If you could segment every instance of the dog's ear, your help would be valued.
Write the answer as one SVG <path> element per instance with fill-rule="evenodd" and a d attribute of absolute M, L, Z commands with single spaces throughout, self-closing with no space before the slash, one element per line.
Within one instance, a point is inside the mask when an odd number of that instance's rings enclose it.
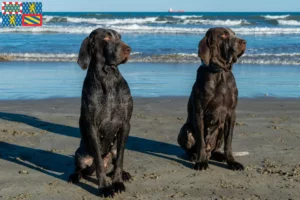
<path fill-rule="evenodd" d="M 90 42 L 90 38 L 88 37 L 86 37 L 83 41 L 81 45 L 77 62 L 80 67 L 85 70 L 86 69 L 87 69 L 91 60 Z"/>
<path fill-rule="evenodd" d="M 211 51 L 209 43 L 207 36 L 206 36 L 199 42 L 198 49 L 198 55 L 204 63 L 205 65 L 209 66 L 211 58 L 212 54 L 211 56 Z"/>

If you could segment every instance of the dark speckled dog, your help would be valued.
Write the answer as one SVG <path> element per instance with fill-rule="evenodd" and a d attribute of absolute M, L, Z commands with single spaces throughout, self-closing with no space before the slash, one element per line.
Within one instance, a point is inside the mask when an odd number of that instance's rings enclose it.
<path fill-rule="evenodd" d="M 78 182 L 82 176 L 90 175 L 95 171 L 97 176 L 100 195 L 106 197 L 113 197 L 115 192 L 122 192 L 126 190 L 123 181 L 127 181 L 131 178 L 130 174 L 123 170 L 123 162 L 125 146 L 130 130 L 130 123 L 133 107 L 132 97 L 127 83 L 118 69 L 118 65 L 126 63 L 130 56 L 131 48 L 121 40 L 121 36 L 116 31 L 107 29 L 96 29 L 83 41 L 79 52 L 78 63 L 82 69 L 88 68 L 87 74 L 83 84 L 81 106 L 81 113 L 79 125 L 80 126 L 81 138 L 80 146 L 75 154 L 75 162 L 76 168 L 74 174 L 70 175 L 69 182 Z M 106 174 L 106 169 L 111 161 L 114 166 L 112 185 L 109 184 Z"/>
<path fill-rule="evenodd" d="M 243 165 L 235 161 L 232 152 L 232 144 L 233 130 L 235 125 L 236 115 L 235 111 L 238 99 L 238 92 L 234 76 L 231 70 L 234 64 L 245 51 L 246 47 L 246 41 L 235 36 L 235 34 L 231 29 L 225 28 L 212 28 L 207 31 L 205 37 L 199 42 L 198 54 L 202 61 L 202 65 L 198 68 L 196 81 L 192 89 L 188 104 L 188 115 L 186 123 L 183 126 L 178 136 L 178 143 L 195 162 L 194 170 L 208 169 L 208 159 L 213 159 L 219 161 L 226 161 L 230 169 L 237 170 L 244 170 Z M 224 149 L 224 154 L 219 150 L 225 140 Z"/>

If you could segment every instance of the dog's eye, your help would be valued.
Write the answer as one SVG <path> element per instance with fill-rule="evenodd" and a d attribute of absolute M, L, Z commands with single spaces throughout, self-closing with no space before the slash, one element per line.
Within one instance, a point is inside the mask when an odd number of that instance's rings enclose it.
<path fill-rule="evenodd" d="M 111 40 L 111 38 L 107 36 L 102 40 L 109 41 Z"/>
<path fill-rule="evenodd" d="M 225 39 L 229 38 L 229 35 L 227 33 L 223 33 L 222 35 L 221 33 L 221 38 Z"/>

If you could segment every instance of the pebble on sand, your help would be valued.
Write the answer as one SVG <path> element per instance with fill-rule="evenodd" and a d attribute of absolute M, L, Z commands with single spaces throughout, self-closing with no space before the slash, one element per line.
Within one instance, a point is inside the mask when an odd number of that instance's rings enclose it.
<path fill-rule="evenodd" d="M 25 170 L 21 170 L 20 172 L 19 170 L 19 174 L 29 174 L 29 172 Z"/>

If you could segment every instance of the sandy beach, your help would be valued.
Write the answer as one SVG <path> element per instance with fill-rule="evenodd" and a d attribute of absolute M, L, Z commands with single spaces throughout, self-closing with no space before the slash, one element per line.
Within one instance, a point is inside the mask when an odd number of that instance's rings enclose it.
<path fill-rule="evenodd" d="M 165 98 L 134 98 L 134 112 L 131 122 L 132 126 L 125 154 L 125 168 L 134 178 L 130 183 L 126 183 L 127 193 L 118 194 L 114 199 L 139 199 L 143 200 L 152 199 L 300 199 L 300 167 L 299 163 L 300 121 L 299 99 L 275 99 L 271 98 L 253 99 L 240 99 L 237 111 L 237 119 L 233 143 L 233 152 L 250 152 L 247 156 L 236 157 L 247 169 L 243 172 L 237 172 L 228 170 L 225 163 L 211 162 L 209 170 L 201 172 L 193 171 L 193 163 L 188 161 L 176 141 L 178 132 L 186 117 L 186 109 L 187 97 Z M 68 175 L 74 170 L 73 158 L 74 152 L 79 144 L 79 134 L 78 123 L 80 103 L 80 98 L 65 99 L 32 100 L 16 101 L 0 101 L 0 199 L 18 200 L 25 199 L 98 199 L 98 192 L 94 176 L 82 181 L 77 185 L 67 184 Z"/>

